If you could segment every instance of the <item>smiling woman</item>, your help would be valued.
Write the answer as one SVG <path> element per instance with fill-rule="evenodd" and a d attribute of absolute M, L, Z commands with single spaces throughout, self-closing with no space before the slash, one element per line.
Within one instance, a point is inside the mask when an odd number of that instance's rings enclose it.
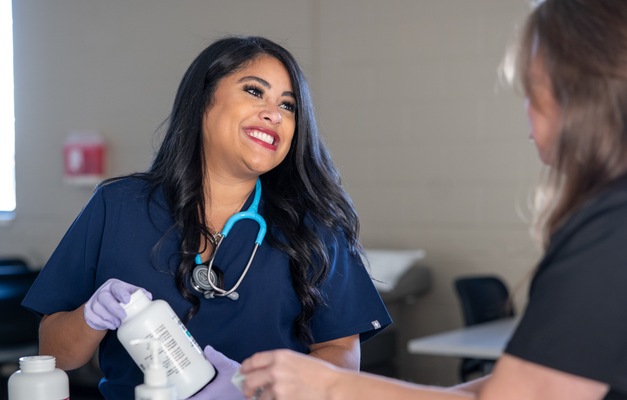
<path fill-rule="evenodd" d="M 131 292 L 141 288 L 170 304 L 218 370 L 218 378 L 199 393 L 196 399 L 243 398 L 229 381 L 242 360 L 261 350 L 287 348 L 354 370 L 359 367 L 359 342 L 374 336 L 391 321 L 360 258 L 359 221 L 327 151 L 319 137 L 306 81 L 293 56 L 279 45 L 260 37 L 229 37 L 212 44 L 194 60 L 181 81 L 169 119 L 167 132 L 149 171 L 110 180 L 101 184 L 40 274 L 23 304 L 44 316 L 40 331 L 40 351 L 55 356 L 59 367 L 72 370 L 87 361 L 99 345 L 100 364 L 105 376 L 99 387 L 107 399 L 132 398 L 133 387 L 143 381 L 141 372 L 108 329 L 117 328 L 124 313 L 119 303 L 128 303 Z M 200 285 L 203 278 L 220 289 Z M 237 295 L 228 296 L 225 289 L 237 288 Z M 227 222 L 248 214 L 237 225 Z M 265 238 L 259 232 L 267 225 Z M 42 287 L 59 288 L 53 292 Z M 196 271 L 207 271 L 197 277 Z"/>

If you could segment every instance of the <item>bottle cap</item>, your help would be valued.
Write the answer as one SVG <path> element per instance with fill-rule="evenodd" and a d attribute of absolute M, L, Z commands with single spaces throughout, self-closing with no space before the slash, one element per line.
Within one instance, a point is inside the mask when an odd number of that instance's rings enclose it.
<path fill-rule="evenodd" d="M 137 314 L 150 305 L 151 301 L 145 294 L 142 289 L 138 289 L 132 294 L 130 299 L 128 303 L 119 302 L 119 303 L 125 311 L 127 315 L 123 320 L 123 322 L 131 318 Z"/>
<path fill-rule="evenodd" d="M 54 356 L 29 356 L 25 357 L 21 357 L 19 360 L 20 368 L 23 372 L 41 372 L 54 371 L 56 364 L 56 360 Z"/>

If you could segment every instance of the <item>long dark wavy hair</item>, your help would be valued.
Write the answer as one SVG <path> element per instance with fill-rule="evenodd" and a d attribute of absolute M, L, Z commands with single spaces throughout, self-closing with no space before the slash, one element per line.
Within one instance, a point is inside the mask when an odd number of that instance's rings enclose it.
<path fill-rule="evenodd" d="M 328 276 L 331 267 L 326 247 L 314 230 L 305 223 L 305 216 L 310 217 L 332 230 L 342 233 L 347 241 L 350 252 L 356 256 L 364 251 L 358 241 L 359 221 L 349 196 L 342 188 L 338 171 L 334 167 L 330 156 L 319 136 L 307 83 L 301 70 L 293 56 L 280 45 L 261 37 L 227 37 L 217 41 L 200 53 L 187 70 L 178 88 L 171 114 L 164 124 L 168 126 L 166 134 L 150 168 L 146 172 L 130 175 L 147 181 L 150 188 L 149 203 L 157 189 L 162 190 L 174 222 L 174 227 L 181 239 L 180 262 L 175 275 L 178 291 L 191 305 L 185 320 L 192 318 L 199 311 L 200 301 L 189 289 L 187 283 L 195 265 L 195 257 L 211 233 L 202 217 L 206 206 L 204 185 L 206 165 L 202 128 L 203 116 L 212 101 L 217 87 L 222 79 L 244 68 L 262 56 L 270 56 L 281 62 L 288 71 L 296 101 L 296 121 L 294 135 L 290 149 L 283 162 L 272 170 L 260 176 L 263 185 L 264 215 L 268 228 L 266 239 L 270 245 L 288 254 L 290 271 L 294 288 L 303 309 L 294 322 L 294 332 L 299 341 L 309 347 L 314 342 L 309 324 L 317 307 L 325 303 L 318 288 Z M 271 233 L 274 226 L 285 236 L 286 241 L 280 241 Z"/>
<path fill-rule="evenodd" d="M 551 235 L 581 206 L 590 198 L 606 188 L 627 173 L 627 2 L 612 0 L 546 0 L 541 2 L 528 18 L 522 32 L 517 55 L 518 78 L 529 98 L 533 101 L 531 66 L 538 55 L 550 79 L 553 94 L 562 112 L 562 128 L 554 150 L 555 162 L 548 174 L 547 181 L 538 189 L 533 230 L 534 235 L 545 248 L 549 243 Z"/>

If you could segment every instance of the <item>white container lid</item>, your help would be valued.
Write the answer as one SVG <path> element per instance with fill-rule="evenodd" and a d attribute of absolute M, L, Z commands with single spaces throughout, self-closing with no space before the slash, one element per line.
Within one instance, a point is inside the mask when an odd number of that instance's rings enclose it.
<path fill-rule="evenodd" d="M 20 357 L 19 362 L 21 371 L 30 373 L 43 372 L 53 371 L 56 366 L 56 360 L 54 356 L 30 356 L 26 357 Z"/>
<path fill-rule="evenodd" d="M 123 320 L 123 322 L 133 317 L 146 308 L 151 304 L 151 300 L 146 296 L 142 289 L 139 289 L 132 294 L 129 302 L 125 304 L 121 302 L 119 303 L 125 311 L 127 315 Z"/>

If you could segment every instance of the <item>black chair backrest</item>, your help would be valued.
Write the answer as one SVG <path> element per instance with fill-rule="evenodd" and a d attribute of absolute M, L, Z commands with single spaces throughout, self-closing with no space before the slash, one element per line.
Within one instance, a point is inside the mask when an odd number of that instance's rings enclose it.
<path fill-rule="evenodd" d="M 462 277 L 455 281 L 455 287 L 460 300 L 466 326 L 468 326 L 490 321 L 514 315 L 513 309 L 509 304 L 508 300 L 509 296 L 508 290 L 504 283 L 498 278 L 493 276 Z"/>
<path fill-rule="evenodd" d="M 40 318 L 32 312 L 21 306 L 22 301 L 35 279 L 38 275 L 40 271 L 33 271 L 29 270 L 25 262 L 21 260 L 5 259 L 0 259 L 0 316 L 2 320 L 0 324 L 0 346 L 14 345 L 33 342 L 37 342 L 38 330 Z"/>

